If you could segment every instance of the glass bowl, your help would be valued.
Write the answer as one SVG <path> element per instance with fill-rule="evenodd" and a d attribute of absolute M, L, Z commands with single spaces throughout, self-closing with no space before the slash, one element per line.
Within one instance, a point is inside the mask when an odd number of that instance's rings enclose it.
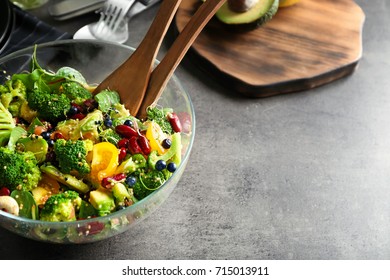
<path fill-rule="evenodd" d="M 183 173 L 190 154 L 195 134 L 195 120 L 194 109 L 189 96 L 183 89 L 177 77 L 173 75 L 158 102 L 160 106 L 173 108 L 176 113 L 186 118 L 182 134 L 182 163 L 164 185 L 145 198 L 130 206 L 106 216 L 70 222 L 50 222 L 28 219 L 12 215 L 0 210 L 0 225 L 6 229 L 27 238 L 45 242 L 65 244 L 70 243 L 78 244 L 99 241 L 119 234 L 131 228 L 150 215 L 165 201 L 178 183 Z M 130 56 L 134 49 L 130 47 L 110 42 L 91 40 L 62 40 L 38 45 L 37 50 L 38 61 L 43 68 L 54 71 L 63 66 L 70 66 L 80 71 L 89 83 L 99 83 Z M 7 76 L 30 69 L 31 58 L 34 48 L 33 46 L 0 58 L 0 83 L 4 82 Z"/>

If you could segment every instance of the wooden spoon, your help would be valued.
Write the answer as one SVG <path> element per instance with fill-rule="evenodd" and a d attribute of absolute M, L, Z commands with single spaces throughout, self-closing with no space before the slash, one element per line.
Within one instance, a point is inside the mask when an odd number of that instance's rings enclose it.
<path fill-rule="evenodd" d="M 192 44 L 205 26 L 223 4 L 227 0 L 206 0 L 195 13 L 174 42 L 171 47 L 167 52 L 165 56 L 152 72 L 149 82 L 146 94 L 140 107 L 136 114 L 138 118 L 142 119 L 146 117 L 146 109 L 150 106 L 154 106 L 161 95 L 173 73 Z"/>
<path fill-rule="evenodd" d="M 144 38 L 138 47 L 131 56 L 102 82 L 98 86 L 93 93 L 95 94 L 105 89 L 115 90 L 119 93 L 122 102 L 132 115 L 135 115 L 138 111 L 144 97 L 156 56 L 166 33 L 175 14 L 182 0 L 163 0 L 153 22 Z"/>

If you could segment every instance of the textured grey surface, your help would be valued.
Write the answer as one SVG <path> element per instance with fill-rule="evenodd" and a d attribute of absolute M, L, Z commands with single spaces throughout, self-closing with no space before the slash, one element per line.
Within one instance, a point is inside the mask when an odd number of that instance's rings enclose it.
<path fill-rule="evenodd" d="M 353 75 L 313 90 L 263 99 L 247 99 L 230 92 L 212 80 L 198 68 L 195 61 L 185 59 L 175 73 L 190 94 L 195 107 L 197 119 L 196 138 L 191 157 L 181 181 L 164 205 L 153 215 L 131 230 L 106 241 L 88 245 L 62 246 L 39 243 L 22 238 L 0 229 L 1 241 L 0 256 L 10 259 L 306 259 L 390 259 L 390 253 L 390 51 L 390 5 L 388 0 L 358 1 L 366 14 L 363 37 L 363 55 L 359 67 Z M 157 9 L 155 7 L 132 20 L 131 37 L 127 43 L 136 47 L 145 33 Z M 91 18 L 85 17 L 79 21 L 52 22 L 65 31 L 73 32 Z M 33 12 L 49 21 L 43 9 Z"/>

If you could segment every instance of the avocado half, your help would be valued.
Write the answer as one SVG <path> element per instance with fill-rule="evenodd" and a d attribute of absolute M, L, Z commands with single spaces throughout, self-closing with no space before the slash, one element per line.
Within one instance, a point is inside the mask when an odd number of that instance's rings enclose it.
<path fill-rule="evenodd" d="M 279 0 L 258 0 L 257 3 L 248 10 L 243 12 L 237 12 L 232 10 L 229 6 L 229 4 L 227 0 L 216 13 L 216 17 L 222 22 L 229 25 L 233 26 L 237 26 L 253 28 L 258 27 L 262 25 L 271 19 L 276 13 L 278 9 L 279 4 Z"/>

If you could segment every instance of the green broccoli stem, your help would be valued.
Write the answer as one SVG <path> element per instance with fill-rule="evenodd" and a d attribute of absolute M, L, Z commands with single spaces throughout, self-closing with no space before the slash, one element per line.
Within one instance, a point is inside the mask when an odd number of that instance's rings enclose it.
<path fill-rule="evenodd" d="M 90 189 L 90 187 L 82 181 L 71 175 L 62 173 L 55 167 L 49 164 L 45 164 L 40 167 L 41 171 L 46 174 L 52 178 L 65 185 L 71 189 L 76 191 L 80 193 L 87 193 Z"/>
<path fill-rule="evenodd" d="M 172 142 L 172 144 L 168 151 L 163 156 L 162 154 L 162 159 L 166 161 L 179 154 L 181 154 L 181 134 L 179 133 L 174 133 L 171 138 Z M 180 163 L 179 161 L 178 163 Z"/>
<path fill-rule="evenodd" d="M 172 162 L 173 162 L 177 165 L 179 165 L 181 162 L 181 151 L 182 147 L 181 138 L 181 134 L 179 133 L 174 133 L 172 136 L 172 145 L 170 149 L 172 149 L 173 154 L 171 157 Z"/>

